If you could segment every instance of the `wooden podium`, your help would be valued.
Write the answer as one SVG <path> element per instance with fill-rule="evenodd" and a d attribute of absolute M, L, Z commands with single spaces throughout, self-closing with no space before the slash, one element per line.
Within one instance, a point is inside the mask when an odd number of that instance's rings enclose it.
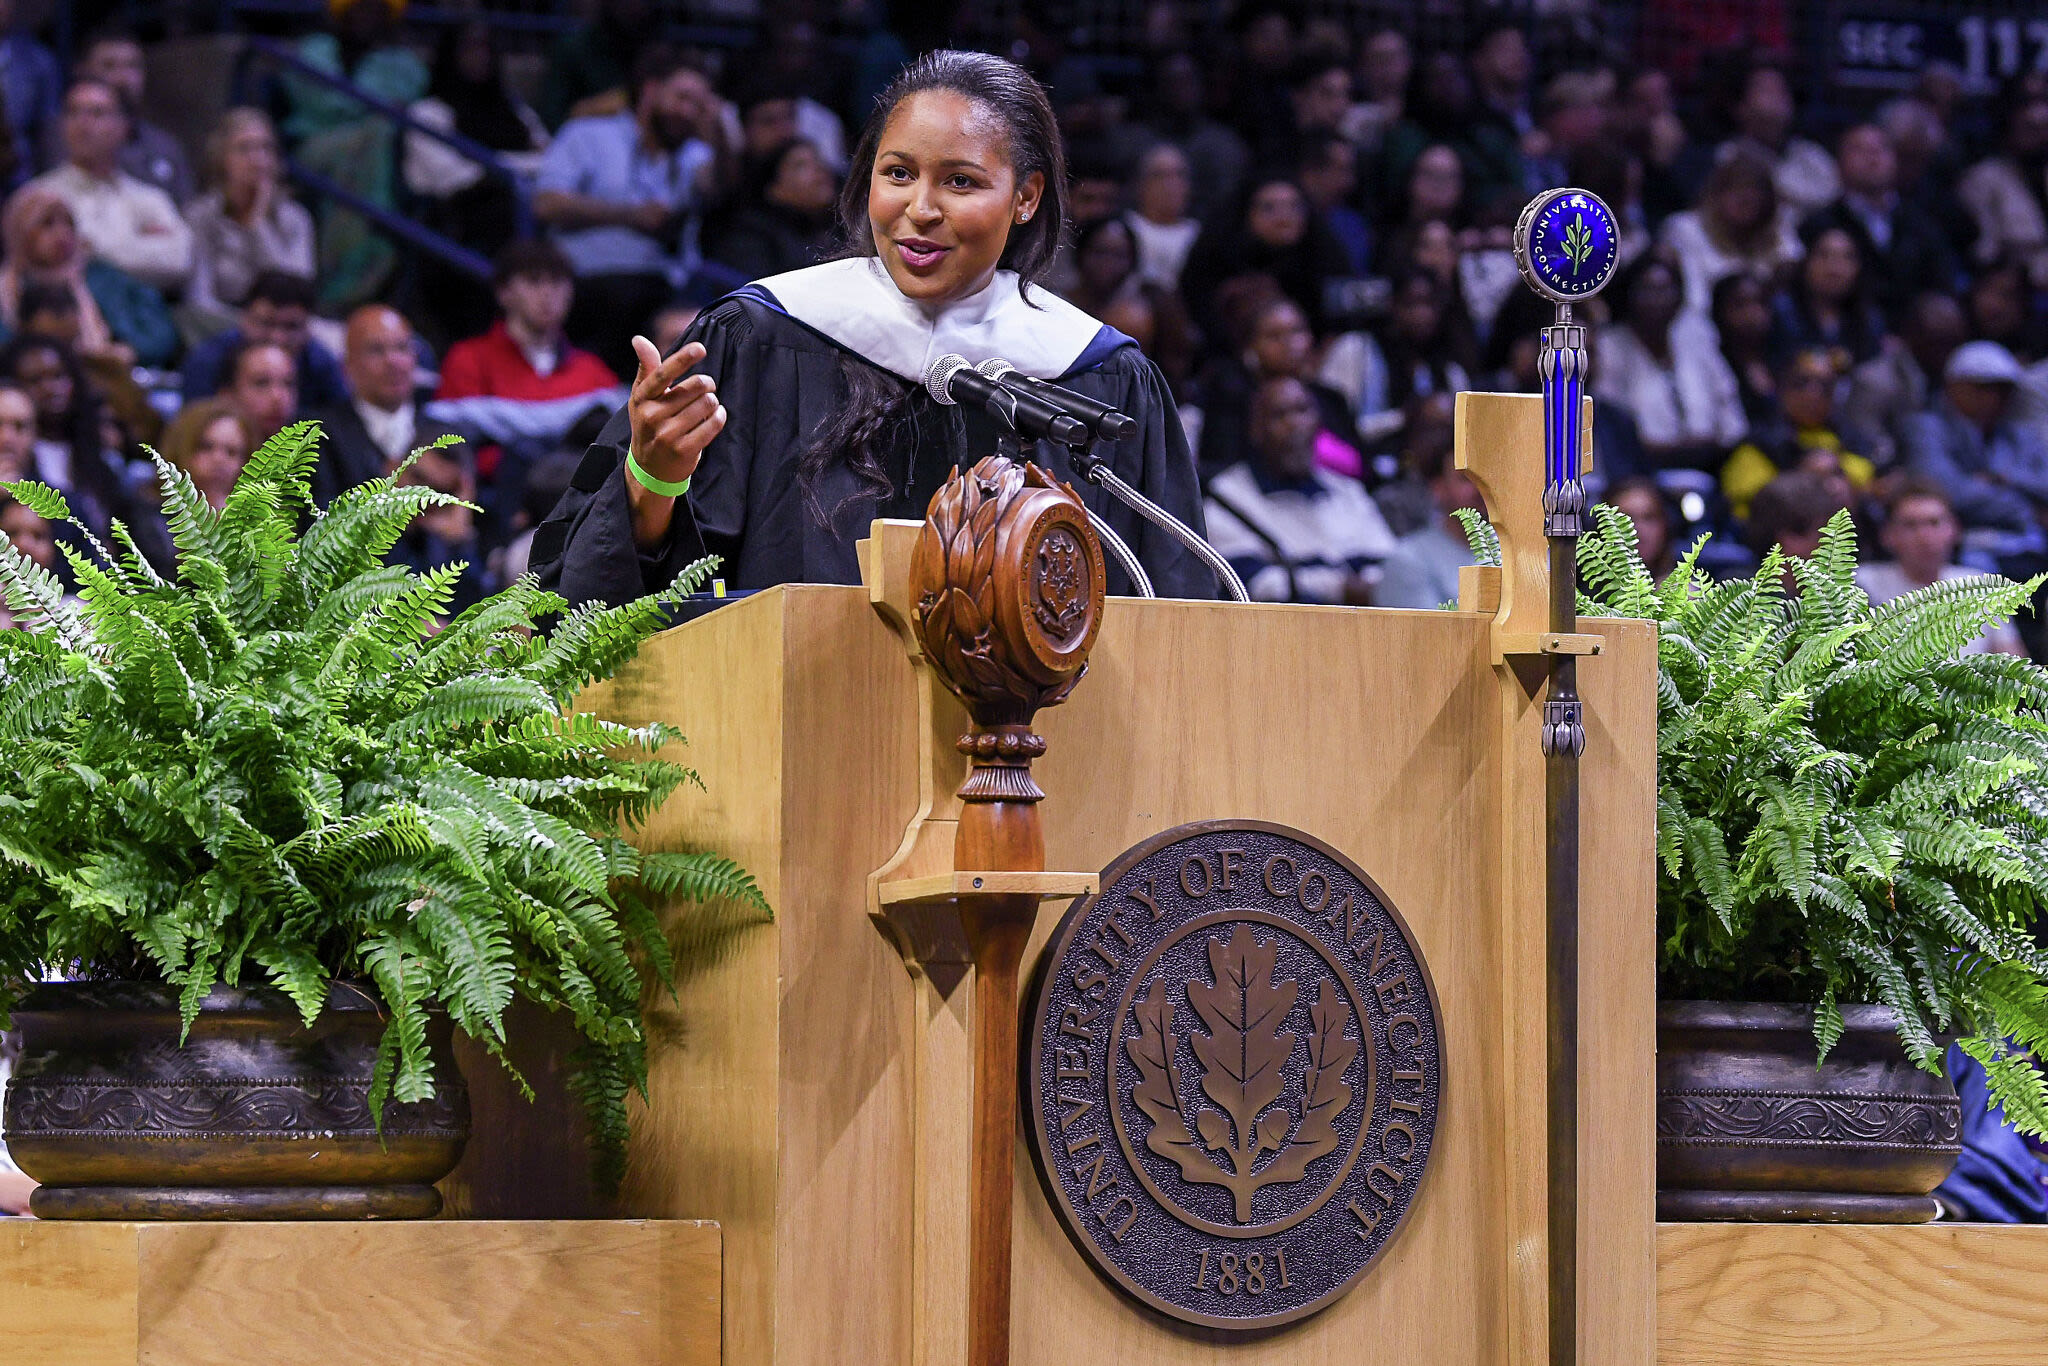
<path fill-rule="evenodd" d="M 1140 841 L 1186 822 L 1230 818 L 1277 822 L 1315 835 L 1369 873 L 1404 916 L 1436 986 L 1443 1038 L 1443 1100 L 1430 1167 L 1402 1233 L 1363 1281 L 1320 1314 L 1254 1336 L 1190 1329 L 1146 1309 L 1098 1275 L 1065 1235 L 1020 1140 L 1014 1176 L 1012 1359 L 1027 1366 L 1125 1366 L 1222 1361 L 1297 1366 L 1533 1366 L 1546 1361 L 1544 763 L 1538 740 L 1543 659 L 1528 617 L 1543 604 L 1539 398 L 1460 395 L 1458 457 L 1499 510 L 1506 569 L 1468 573 L 1464 610 L 1429 612 L 1111 599 L 1085 677 L 1065 703 L 1039 715 L 1046 868 L 1097 872 Z M 772 925 L 697 924 L 675 1002 L 661 1001 L 652 1023 L 652 1109 L 636 1115 L 626 1214 L 718 1220 L 724 1235 L 724 1360 L 733 1364 L 964 1363 L 973 978 L 957 932 L 904 891 L 948 886 L 965 713 L 914 661 L 905 578 L 916 524 L 879 524 L 863 551 L 867 587 L 790 586 L 762 593 L 666 633 L 588 702 L 612 718 L 679 725 L 705 789 L 676 798 L 650 825 L 651 842 L 717 848 L 754 869 L 777 913 Z M 1592 1366 L 1639 1366 L 1655 1356 L 1652 1091 L 1656 664 L 1649 623 L 1593 622 L 1579 684 L 1585 701 L 1580 1087 L 1580 1360 Z M 1049 900 L 1025 963 L 1037 956 L 1065 903 Z"/>

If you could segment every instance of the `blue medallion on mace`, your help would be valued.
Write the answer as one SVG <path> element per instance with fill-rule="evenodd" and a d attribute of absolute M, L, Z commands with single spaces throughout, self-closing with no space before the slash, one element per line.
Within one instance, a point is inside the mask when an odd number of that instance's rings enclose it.
<path fill-rule="evenodd" d="M 1539 195 L 1522 211 L 1513 243 L 1523 277 L 1532 288 L 1558 305 L 1556 325 L 1543 330 L 1538 365 L 1545 405 L 1545 535 L 1577 538 L 1584 529 L 1584 430 L 1582 417 L 1589 358 L 1583 325 L 1572 323 L 1571 305 L 1594 296 L 1609 282 L 1618 262 L 1619 227 L 1609 207 L 1597 196 L 1580 189 L 1561 188 Z"/>

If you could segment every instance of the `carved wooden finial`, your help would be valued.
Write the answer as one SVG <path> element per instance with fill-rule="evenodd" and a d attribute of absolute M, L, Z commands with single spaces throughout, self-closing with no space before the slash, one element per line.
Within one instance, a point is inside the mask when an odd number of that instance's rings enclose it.
<path fill-rule="evenodd" d="M 1083 674 L 1102 617 L 1106 564 L 1083 505 L 1073 491 L 1037 466 L 991 455 L 952 479 L 935 497 L 912 559 L 913 618 L 920 641 L 939 676 L 967 707 L 976 729 L 958 743 L 975 767 L 960 794 L 965 801 L 1036 801 L 1043 796 L 1029 776 L 1029 763 L 1044 752 L 1044 741 L 1029 728 L 1037 710 L 1062 702 Z"/>

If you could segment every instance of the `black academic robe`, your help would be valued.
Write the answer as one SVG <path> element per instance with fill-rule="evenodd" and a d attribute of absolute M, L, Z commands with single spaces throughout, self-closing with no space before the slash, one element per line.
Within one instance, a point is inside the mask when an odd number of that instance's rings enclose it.
<path fill-rule="evenodd" d="M 801 456 L 845 399 L 843 347 L 757 299 L 731 298 L 705 312 L 683 337 L 708 348 L 701 370 L 715 377 L 728 424 L 705 451 L 665 544 L 643 554 L 634 542 L 623 466 L 631 429 L 624 409 L 612 417 L 578 468 L 569 491 L 534 534 L 531 563 L 542 584 L 575 604 L 593 600 L 618 604 L 667 587 L 683 567 L 707 552 L 721 557 L 720 577 L 734 589 L 759 589 L 787 582 L 858 583 L 855 545 L 877 516 L 922 519 L 931 497 L 952 473 L 995 451 L 998 428 L 979 408 L 939 405 L 918 387 L 884 445 L 894 486 L 890 497 L 861 496 L 859 479 L 842 465 L 821 473 L 814 491 L 816 504 L 836 513 L 822 525 L 797 479 Z M 1192 457 L 1166 384 L 1156 367 L 1133 345 L 1116 349 L 1100 365 L 1060 382 L 1139 419 L 1140 433 L 1101 451 L 1119 476 L 1199 531 L 1203 527 L 1201 494 Z M 1218 591 L 1213 574 L 1175 541 L 1078 476 L 1062 447 L 1038 441 L 1024 454 L 1073 487 L 1132 546 L 1162 597 L 1214 598 Z M 1113 559 L 1109 563 L 1109 592 L 1129 594 L 1133 589 Z"/>

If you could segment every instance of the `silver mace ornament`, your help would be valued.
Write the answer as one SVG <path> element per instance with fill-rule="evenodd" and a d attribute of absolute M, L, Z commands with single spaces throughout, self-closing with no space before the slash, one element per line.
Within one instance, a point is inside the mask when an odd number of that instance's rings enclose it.
<path fill-rule="evenodd" d="M 1550 1366 L 1577 1366 L 1577 1196 L 1579 760 L 1585 745 L 1583 705 L 1577 693 L 1576 655 L 1550 654 L 1541 743 L 1546 760 L 1547 877 L 1546 882 L 1548 1340 Z M 1577 542 L 1584 529 L 1585 394 L 1589 363 L 1585 325 L 1573 321 L 1572 306 L 1590 299 L 1608 283 L 1618 262 L 1619 226 L 1610 209 L 1596 194 L 1562 187 L 1539 194 L 1523 211 L 1515 229 L 1514 250 L 1524 280 L 1540 295 L 1558 305 L 1554 324 L 1541 330 L 1538 366 L 1544 411 L 1545 533 L 1549 546 L 1550 632 L 1568 636 L 1577 632 Z"/>

